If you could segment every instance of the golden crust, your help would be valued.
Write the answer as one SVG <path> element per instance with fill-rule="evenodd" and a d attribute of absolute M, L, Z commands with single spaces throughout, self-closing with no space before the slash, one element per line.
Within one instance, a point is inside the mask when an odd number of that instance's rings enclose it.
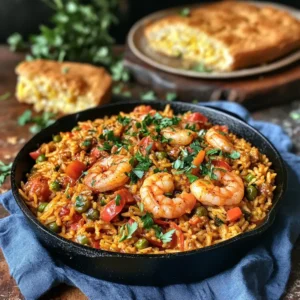
<path fill-rule="evenodd" d="M 90 93 L 93 97 L 94 105 L 97 105 L 107 100 L 110 91 L 112 80 L 109 74 L 105 70 L 104 68 L 92 66 L 88 64 L 68 62 L 60 62 L 45 60 L 37 60 L 33 61 L 25 61 L 18 65 L 15 72 L 21 77 L 26 77 L 33 80 L 37 77 L 43 77 L 53 85 L 68 91 L 75 96 L 84 95 Z"/>
<path fill-rule="evenodd" d="M 181 24 L 200 31 L 227 48 L 232 58 L 232 62 L 229 68 L 231 70 L 243 68 L 268 62 L 280 57 L 300 47 L 300 22 L 295 18 L 285 11 L 268 6 L 261 7 L 243 2 L 227 1 L 214 4 L 204 5 L 199 8 L 193 9 L 188 17 L 182 17 L 179 15 L 175 15 L 163 18 L 148 25 L 145 29 L 145 34 L 148 40 L 152 38 L 152 33 L 161 29 L 166 26 Z"/>

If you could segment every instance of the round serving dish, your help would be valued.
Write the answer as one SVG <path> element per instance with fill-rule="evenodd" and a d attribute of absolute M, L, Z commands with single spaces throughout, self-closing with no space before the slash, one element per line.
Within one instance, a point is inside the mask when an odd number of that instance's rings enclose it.
<path fill-rule="evenodd" d="M 270 142 L 256 130 L 240 119 L 236 117 L 214 108 L 178 102 L 169 103 L 176 114 L 188 111 L 198 111 L 207 116 L 212 123 L 226 124 L 233 133 L 248 140 L 262 152 L 268 156 L 277 175 L 275 183 L 277 187 L 274 193 L 273 205 L 265 221 L 257 228 L 215 245 L 188 252 L 155 255 L 125 254 L 99 250 L 83 246 L 56 235 L 39 222 L 27 206 L 18 191 L 21 182 L 33 165 L 34 161 L 29 158 L 29 153 L 33 151 L 43 143 L 49 141 L 53 135 L 61 131 L 70 131 L 78 121 L 100 118 L 109 115 L 117 114 L 121 111 L 128 112 L 132 111 L 134 107 L 146 103 L 138 101 L 130 101 L 105 105 L 60 118 L 53 124 L 36 135 L 20 150 L 12 166 L 11 183 L 14 198 L 27 219 L 31 227 L 40 241 L 57 257 L 67 264 L 82 272 L 95 277 L 111 281 L 137 285 L 158 285 L 196 281 L 213 275 L 231 266 L 235 263 L 260 240 L 274 221 L 277 210 L 286 188 L 287 175 L 283 160 L 280 155 Z M 154 101 L 150 103 L 153 108 L 162 111 L 167 102 Z"/>
<path fill-rule="evenodd" d="M 244 69 L 227 72 L 199 72 L 183 68 L 181 61 L 175 58 L 171 58 L 162 54 L 157 53 L 150 48 L 144 34 L 144 30 L 147 25 L 158 20 L 171 15 L 177 14 L 185 7 L 177 7 L 164 10 L 153 13 L 143 18 L 133 25 L 127 37 L 127 43 L 129 48 L 135 56 L 151 66 L 171 74 L 204 79 L 224 79 L 245 77 L 257 75 L 274 71 L 294 63 L 300 59 L 300 50 L 297 50 L 269 63 Z M 249 1 L 249 3 L 259 6 L 271 6 L 288 12 L 296 18 L 300 20 L 300 11 L 294 8 L 285 5 L 268 2 L 263 2 Z M 191 8 L 199 7 L 199 4 L 195 5 L 185 6 Z"/>

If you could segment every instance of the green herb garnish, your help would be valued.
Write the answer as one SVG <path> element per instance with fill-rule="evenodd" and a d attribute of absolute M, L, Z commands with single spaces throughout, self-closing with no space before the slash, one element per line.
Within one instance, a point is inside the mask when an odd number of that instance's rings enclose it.
<path fill-rule="evenodd" d="M 200 73 L 208 73 L 213 71 L 209 69 L 202 63 L 200 63 L 192 67 L 192 70 Z"/>
<path fill-rule="evenodd" d="M 183 8 L 179 13 L 182 17 L 186 17 L 190 16 L 190 9 L 188 8 Z"/>
<path fill-rule="evenodd" d="M 23 114 L 22 115 L 18 117 L 18 125 L 23 126 L 31 121 L 32 114 L 31 110 L 25 110 Z"/>
<path fill-rule="evenodd" d="M 171 242 L 173 234 L 174 234 L 175 230 L 176 229 L 171 229 L 173 230 L 168 231 L 165 233 L 164 234 L 161 232 L 157 234 L 156 233 L 156 237 L 160 239 L 163 243 L 167 243 Z"/>
<path fill-rule="evenodd" d="M 138 224 L 139 223 L 135 222 L 131 224 L 128 223 L 124 225 L 120 228 L 121 238 L 120 237 L 119 242 L 121 242 L 128 239 L 132 238 L 133 233 L 138 229 Z"/>
<path fill-rule="evenodd" d="M 151 90 L 147 92 L 141 94 L 141 99 L 145 101 L 152 101 L 157 99 L 156 95 L 155 95 L 154 91 L 151 91 Z"/>
<path fill-rule="evenodd" d="M 240 153 L 238 151 L 234 151 L 230 153 L 229 156 L 230 158 L 236 160 L 234 159 L 239 159 L 240 157 Z"/>
<path fill-rule="evenodd" d="M 177 94 L 174 92 L 169 92 L 165 95 L 167 96 L 165 97 L 167 101 L 173 101 L 177 98 Z"/>
<path fill-rule="evenodd" d="M 198 177 L 192 174 L 186 173 L 188 174 L 185 174 L 189 180 L 190 182 L 191 183 L 192 183 L 200 178 L 198 178 Z"/>
<path fill-rule="evenodd" d="M 1 95 L 0 96 L 0 101 L 3 101 L 8 99 L 9 97 L 10 99 L 11 93 L 9 92 L 7 92 Z"/>
<path fill-rule="evenodd" d="M 117 194 L 115 198 L 115 200 L 116 206 L 120 206 L 121 196 L 120 194 Z"/>

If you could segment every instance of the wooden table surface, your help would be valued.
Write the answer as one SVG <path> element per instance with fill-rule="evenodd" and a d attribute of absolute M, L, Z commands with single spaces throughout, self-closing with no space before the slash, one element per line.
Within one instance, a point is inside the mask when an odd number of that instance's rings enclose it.
<path fill-rule="evenodd" d="M 9 52 L 5 46 L 0 47 L 0 95 L 9 92 L 13 95 L 8 99 L 0 102 L 0 160 L 7 162 L 12 161 L 18 151 L 31 136 L 28 130 L 28 126 L 20 127 L 17 123 L 17 119 L 28 106 L 19 104 L 13 96 L 16 82 L 16 77 L 14 73 L 14 69 L 18 62 L 22 59 L 22 55 Z M 300 120 L 294 120 L 290 118 L 291 111 L 300 110 L 300 101 L 296 100 L 289 104 L 273 107 L 252 113 L 252 116 L 256 119 L 269 121 L 283 126 L 291 137 L 294 143 L 294 151 L 300 155 Z M 0 249 L 0 300 L 13 299 L 24 299 L 14 279 L 10 277 L 8 266 Z M 300 241 L 299 239 L 292 253 L 292 271 L 284 298 L 285 299 L 300 299 Z M 76 288 L 63 285 L 54 288 L 41 298 L 44 299 L 73 299 L 79 300 L 87 298 Z M 138 86 L 133 83 L 133 96 L 139 97 L 140 91 L 146 88 Z M 0 192 L 3 192 L 9 189 L 9 179 L 7 179 Z M 7 213 L 1 205 L 0 208 L 0 218 L 6 217 Z"/>

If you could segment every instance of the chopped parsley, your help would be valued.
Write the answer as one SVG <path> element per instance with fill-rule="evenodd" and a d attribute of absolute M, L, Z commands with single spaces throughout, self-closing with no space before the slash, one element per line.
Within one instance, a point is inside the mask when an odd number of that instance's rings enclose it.
<path fill-rule="evenodd" d="M 23 114 L 18 117 L 18 125 L 23 126 L 31 121 L 32 114 L 31 110 L 27 109 L 28 110 L 25 110 Z"/>
<path fill-rule="evenodd" d="M 98 147 L 97 146 L 98 150 L 103 151 L 110 151 L 112 147 L 112 146 L 109 142 L 105 141 L 103 144 L 103 147 Z"/>
<path fill-rule="evenodd" d="M 215 149 L 211 149 L 206 152 L 206 153 L 207 156 L 218 155 L 216 156 L 220 155 L 220 156 L 222 155 L 222 151 L 220 149 L 214 148 Z"/>
<path fill-rule="evenodd" d="M 139 223 L 135 222 L 131 224 L 128 223 L 120 227 L 121 239 L 120 237 L 119 242 L 121 242 L 128 239 L 132 238 L 132 236 L 134 233 L 138 228 L 138 224 Z"/>
<path fill-rule="evenodd" d="M 0 101 L 3 101 L 9 99 L 11 97 L 11 93 L 9 92 L 7 92 L 1 95 L 0 96 Z"/>
<path fill-rule="evenodd" d="M 156 95 L 155 95 L 154 91 L 150 91 L 152 90 L 148 91 L 144 93 L 141 94 L 141 100 L 148 101 L 152 101 L 157 99 Z"/>
<path fill-rule="evenodd" d="M 192 183 L 200 178 L 198 178 L 198 177 L 192 174 L 187 173 L 186 175 L 190 182 L 191 183 Z"/>
<path fill-rule="evenodd" d="M 107 141 L 119 141 L 120 139 L 119 137 L 115 136 L 113 130 L 104 130 L 103 134 L 102 134 L 98 137 L 101 139 L 103 139 Z"/>
<path fill-rule="evenodd" d="M 204 73 L 208 73 L 212 71 L 212 70 L 206 67 L 203 63 L 199 63 L 192 67 L 192 70 L 197 72 Z"/>
<path fill-rule="evenodd" d="M 132 166 L 135 166 L 131 172 L 128 175 L 131 180 L 132 183 L 136 183 L 138 179 L 141 179 L 144 175 L 145 172 L 149 170 L 150 166 L 152 165 L 152 161 L 149 157 L 147 154 L 147 156 L 143 156 L 139 151 L 138 153 L 136 153 L 134 157 L 131 158 L 130 161 L 129 161 Z"/>
<path fill-rule="evenodd" d="M 228 155 L 230 158 L 236 160 L 234 159 L 239 159 L 240 157 L 240 153 L 238 151 L 234 151 L 232 152 Z"/>
<path fill-rule="evenodd" d="M 179 12 L 180 16 L 185 17 L 191 16 L 190 15 L 190 9 L 186 7 L 187 8 L 184 8 Z"/>
<path fill-rule="evenodd" d="M 208 162 L 209 163 L 203 164 L 200 165 L 200 169 L 201 175 L 206 176 L 207 174 L 210 178 L 210 179 L 214 180 L 218 180 L 218 178 L 214 172 L 215 168 L 212 164 Z"/>
<path fill-rule="evenodd" d="M 121 199 L 122 199 L 120 194 L 117 194 L 115 198 L 115 200 L 116 206 L 120 206 L 120 203 Z"/>
<path fill-rule="evenodd" d="M 61 73 L 63 74 L 67 74 L 69 72 L 70 68 L 66 66 L 65 66 L 61 69 Z"/>
<path fill-rule="evenodd" d="M 87 139 L 82 142 L 82 146 L 87 148 L 91 146 L 92 144 L 92 143 L 91 139 Z"/>
<path fill-rule="evenodd" d="M 153 229 L 155 232 L 155 236 L 159 239 L 164 243 L 166 243 L 170 242 L 175 231 L 175 229 L 169 231 L 165 233 L 163 233 L 163 231 L 161 227 L 156 224 L 154 224 L 154 221 L 152 216 L 150 213 L 146 213 L 145 215 L 141 217 L 141 219 L 143 223 L 143 228 L 146 229 Z"/>
<path fill-rule="evenodd" d="M 163 234 L 161 228 L 162 227 L 156 226 L 155 227 L 155 233 L 156 237 L 162 241 L 163 243 L 167 243 L 171 242 L 173 234 L 174 234 L 175 230 L 175 229 L 170 230 Z"/>
<path fill-rule="evenodd" d="M 169 101 L 173 101 L 177 98 L 177 94 L 174 92 L 168 92 L 166 95 L 166 100 Z"/>
<path fill-rule="evenodd" d="M 131 121 L 131 120 L 130 118 L 125 116 L 125 117 L 120 116 L 122 115 L 118 115 L 117 120 L 118 122 L 124 126 L 128 125 Z"/>
<path fill-rule="evenodd" d="M 186 124 L 185 129 L 191 130 L 192 131 L 197 132 L 196 125 L 197 124 Z"/>
<path fill-rule="evenodd" d="M 11 173 L 11 171 L 12 163 L 7 164 L 7 165 L 1 161 L 0 162 L 0 187 L 3 184 L 7 176 L 8 177 Z"/>
<path fill-rule="evenodd" d="M 151 214 L 147 212 L 144 216 L 141 217 L 141 219 L 143 223 L 143 227 L 146 229 L 151 229 L 154 224 L 154 222 Z"/>
<path fill-rule="evenodd" d="M 55 114 L 49 112 L 45 112 L 41 115 L 33 117 L 32 116 L 32 112 L 29 110 L 25 110 L 23 114 L 18 118 L 18 125 L 23 126 L 28 123 L 35 123 L 29 129 L 30 132 L 34 134 L 38 133 L 38 132 L 54 123 L 56 121 L 52 118 L 55 117 Z"/>

